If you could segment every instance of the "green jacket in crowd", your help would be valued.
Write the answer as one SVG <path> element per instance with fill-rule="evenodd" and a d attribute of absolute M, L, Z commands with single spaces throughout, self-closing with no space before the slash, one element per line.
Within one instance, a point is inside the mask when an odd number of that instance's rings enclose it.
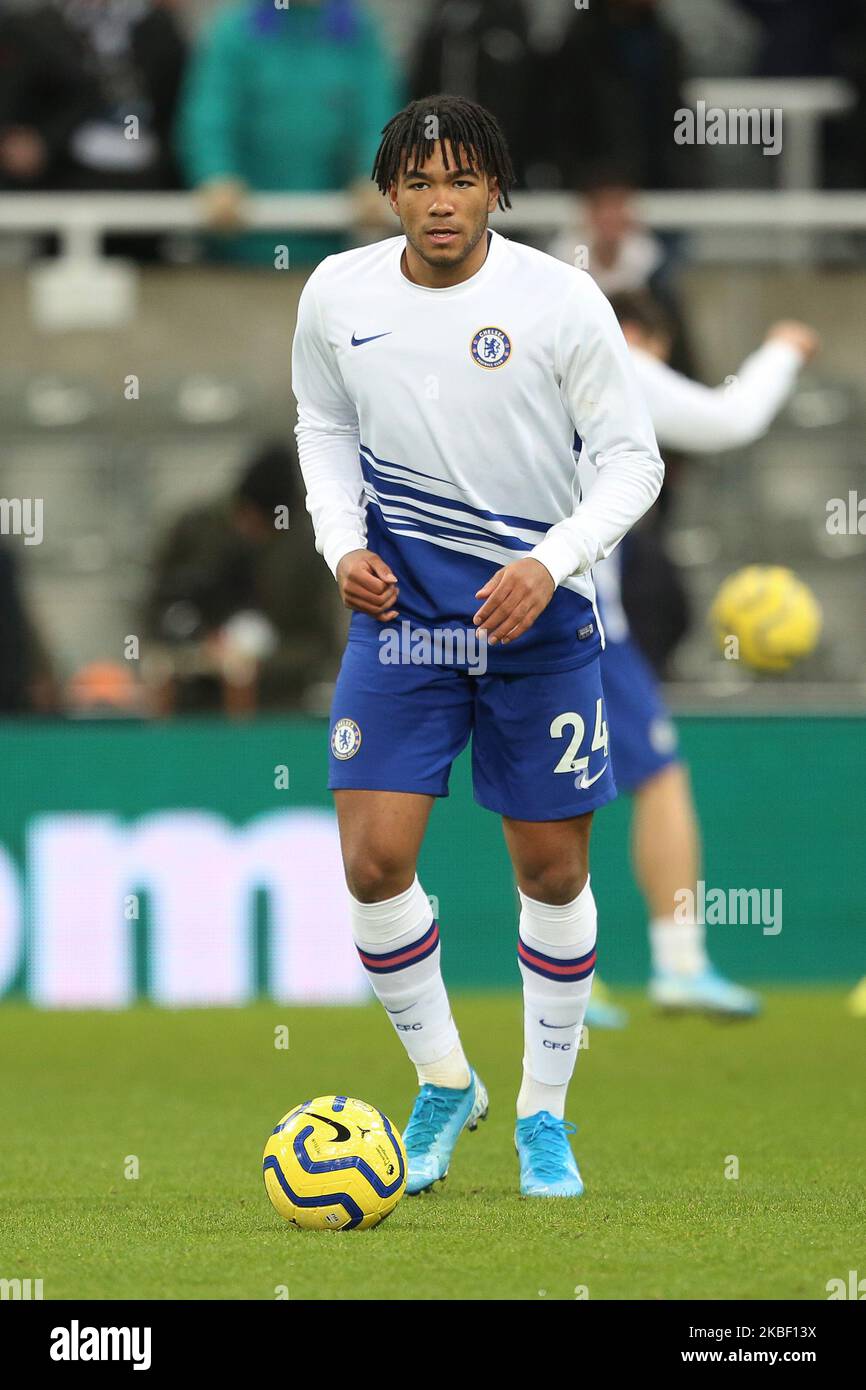
<path fill-rule="evenodd" d="M 400 107 L 402 96 L 397 70 L 370 15 L 359 0 L 317 0 L 278 8 L 272 0 L 245 0 L 218 13 L 189 62 L 179 118 L 178 143 L 182 168 L 191 187 L 220 178 L 236 178 L 260 192 L 341 191 L 359 177 L 368 177 L 383 126 Z M 329 234 L 287 234 L 278 230 L 213 238 L 214 253 L 222 258 L 273 265 L 277 244 L 288 245 L 291 266 L 308 266 L 347 246 L 345 238 Z"/>

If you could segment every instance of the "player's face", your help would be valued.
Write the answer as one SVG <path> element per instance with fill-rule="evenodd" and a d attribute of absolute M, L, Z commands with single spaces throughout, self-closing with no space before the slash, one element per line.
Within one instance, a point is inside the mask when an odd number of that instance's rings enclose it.
<path fill-rule="evenodd" d="M 391 186 L 389 193 L 392 208 L 399 217 L 408 242 L 420 258 L 429 266 L 440 270 L 457 269 L 471 256 L 486 231 L 489 213 L 495 208 L 499 192 L 497 181 L 478 170 L 468 152 L 461 147 L 456 157 L 447 141 L 448 168 L 443 159 L 441 146 L 438 141 L 430 158 L 418 165 L 410 165 Z"/>

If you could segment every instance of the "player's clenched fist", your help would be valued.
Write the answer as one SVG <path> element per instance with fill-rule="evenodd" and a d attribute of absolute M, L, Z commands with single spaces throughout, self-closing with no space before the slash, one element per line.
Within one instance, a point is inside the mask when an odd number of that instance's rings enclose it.
<path fill-rule="evenodd" d="M 336 575 L 340 596 L 344 604 L 351 609 L 368 614 L 384 622 L 398 616 L 394 605 L 398 596 L 397 579 L 386 562 L 373 552 L 366 549 L 359 549 L 346 554 L 338 563 Z"/>
<path fill-rule="evenodd" d="M 522 635 L 548 605 L 553 596 L 556 586 L 550 573 L 540 561 L 527 557 L 498 570 L 476 594 L 476 598 L 487 600 L 472 619 L 478 628 L 485 631 L 490 645 L 500 642 L 506 643 Z"/>

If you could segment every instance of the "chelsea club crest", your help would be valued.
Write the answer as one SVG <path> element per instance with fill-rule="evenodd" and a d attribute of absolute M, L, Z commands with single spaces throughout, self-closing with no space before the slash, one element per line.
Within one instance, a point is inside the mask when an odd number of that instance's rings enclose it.
<path fill-rule="evenodd" d="M 509 360 L 512 347 L 510 337 L 499 327 L 486 327 L 479 330 L 474 336 L 471 343 L 471 353 L 477 365 L 489 369 L 501 367 Z"/>
<path fill-rule="evenodd" d="M 351 718 L 341 718 L 335 723 L 331 737 L 331 748 L 335 757 L 341 760 L 346 760 L 354 756 L 360 747 L 362 738 L 359 726 Z"/>

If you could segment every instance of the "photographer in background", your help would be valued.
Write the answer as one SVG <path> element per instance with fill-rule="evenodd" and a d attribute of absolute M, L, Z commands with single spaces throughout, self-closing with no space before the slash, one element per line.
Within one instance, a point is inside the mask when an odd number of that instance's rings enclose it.
<path fill-rule="evenodd" d="M 161 668 L 167 674 L 164 710 L 181 712 L 223 708 L 227 713 L 245 713 L 255 709 L 317 709 L 316 687 L 334 678 L 337 666 L 339 609 L 326 576 L 309 563 L 311 532 L 299 483 L 299 472 L 293 448 L 278 441 L 261 447 L 246 467 L 232 495 L 188 511 L 177 520 L 159 546 L 146 605 L 146 631 L 159 643 Z"/>

